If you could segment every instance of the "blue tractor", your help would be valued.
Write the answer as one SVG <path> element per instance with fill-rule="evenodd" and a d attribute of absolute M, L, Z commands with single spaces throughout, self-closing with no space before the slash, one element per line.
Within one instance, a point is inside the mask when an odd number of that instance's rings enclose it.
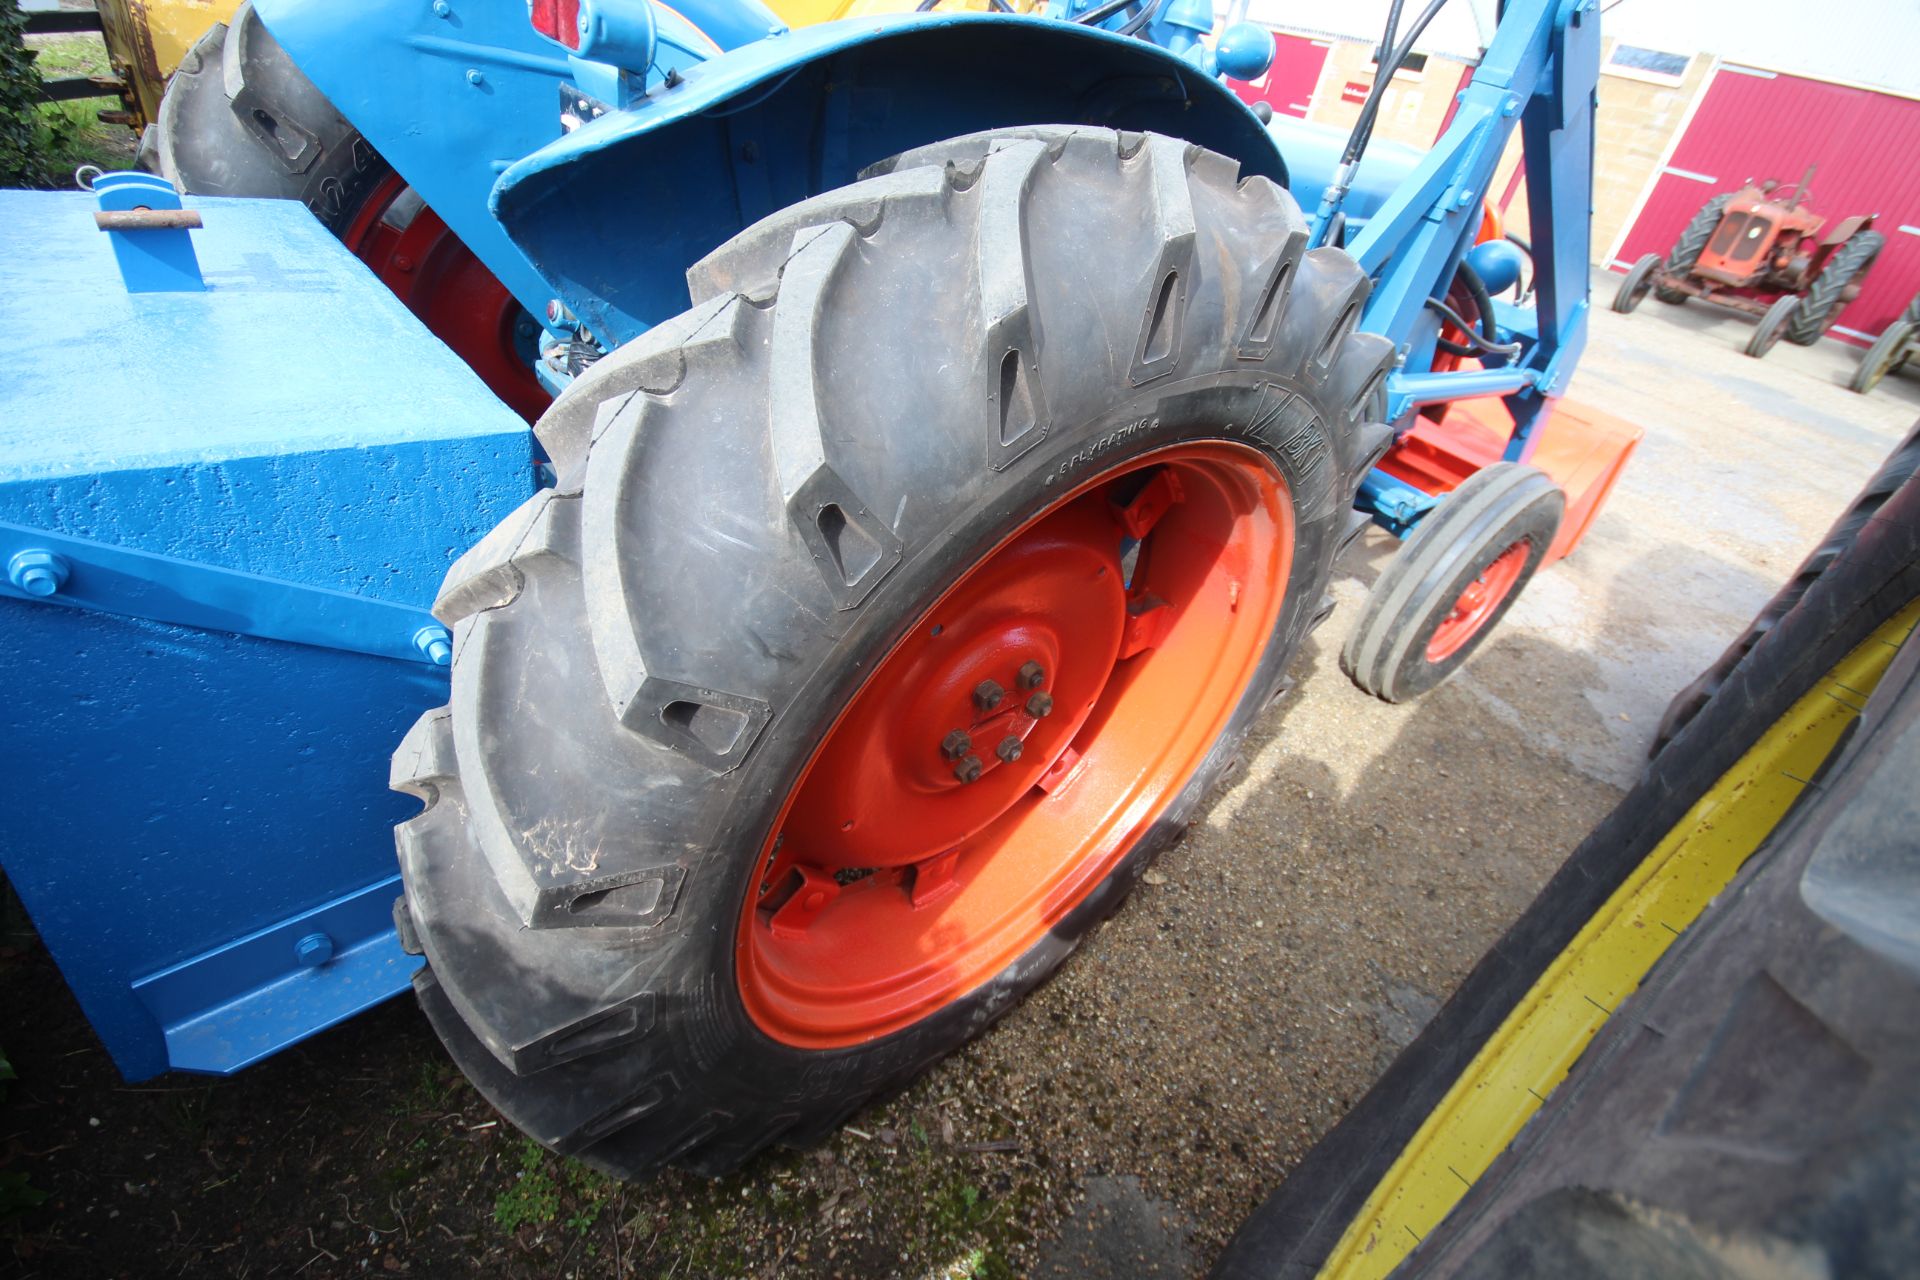
<path fill-rule="evenodd" d="M 5 841 L 6 869 L 124 1072 L 233 1071 L 410 984 L 455 1060 L 509 1119 L 546 1146 L 627 1177 L 671 1163 L 717 1174 L 773 1142 L 806 1143 L 979 1032 L 1055 970 L 1186 827 L 1325 614 L 1334 556 L 1371 521 L 1408 539 L 1376 585 L 1344 665 L 1373 694 L 1407 698 L 1458 668 L 1557 543 L 1571 494 L 1531 460 L 1584 342 L 1597 18 L 1594 0 L 1513 0 L 1442 138 L 1423 156 L 1367 152 L 1380 95 L 1444 0 L 1387 29 L 1376 87 L 1347 138 L 1261 119 L 1219 82 L 1260 74 L 1272 42 L 1190 0 L 1056 0 L 1032 12 L 902 12 L 790 29 L 754 0 L 257 0 L 183 62 L 146 152 L 160 174 L 95 184 L 129 295 L 87 286 L 122 332 L 165 324 L 168 353 L 84 447 L 62 436 L 0 481 L 5 623 L 24 677 L 7 735 L 48 766 Z M 1494 399 L 1507 425 L 1492 453 L 1443 486 L 1382 463 L 1462 401 Z M 256 197 L 295 197 L 402 292 L 414 275 L 471 366 L 535 431 L 406 337 L 397 302 L 363 302 L 365 273 L 304 214 Z M 1494 167 L 1516 128 L 1524 139 L 1532 257 L 1481 230 Z M 46 245 L 63 245 L 79 195 L 15 200 Z M 142 410 L 188 379 L 233 432 Z M 86 331 L 88 305 L 35 312 L 50 361 Z M 390 808 L 361 777 L 393 741 Z M 322 338 L 339 328 L 353 364 L 330 369 Z M 397 818 L 398 882 L 381 844 Z"/>

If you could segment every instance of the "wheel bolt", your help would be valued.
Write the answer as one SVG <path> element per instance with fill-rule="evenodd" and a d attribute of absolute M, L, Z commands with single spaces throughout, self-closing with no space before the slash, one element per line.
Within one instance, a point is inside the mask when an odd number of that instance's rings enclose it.
<path fill-rule="evenodd" d="M 1000 742 L 996 749 L 996 754 L 1002 761 L 1010 764 L 1019 760 L 1022 754 L 1023 744 L 1018 737 L 1009 735 Z"/>
<path fill-rule="evenodd" d="M 985 712 L 991 712 L 1000 704 L 1004 695 L 1004 689 L 996 682 L 990 679 L 980 682 L 974 692 L 974 700 L 979 709 Z"/>
<path fill-rule="evenodd" d="M 972 743 L 969 735 L 964 731 L 956 729 L 948 734 L 942 741 L 941 751 L 947 758 L 956 760 L 968 754 L 972 749 Z"/>
<path fill-rule="evenodd" d="M 982 775 L 983 765 L 980 759 L 974 755 L 967 755 L 956 763 L 953 768 L 954 776 L 962 783 L 971 783 L 977 780 Z"/>
<path fill-rule="evenodd" d="M 1047 716 L 1053 710 L 1054 700 L 1050 694 L 1041 691 L 1033 694 L 1026 703 L 1026 710 L 1029 715 L 1037 719 Z"/>
<path fill-rule="evenodd" d="M 1018 682 L 1020 689 L 1029 690 L 1036 688 L 1045 681 L 1045 671 L 1037 661 L 1029 661 L 1020 668 L 1018 675 Z"/>

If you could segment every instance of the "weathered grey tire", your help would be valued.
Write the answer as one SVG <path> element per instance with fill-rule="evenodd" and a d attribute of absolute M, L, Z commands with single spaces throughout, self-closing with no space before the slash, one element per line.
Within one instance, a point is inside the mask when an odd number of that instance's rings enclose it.
<path fill-rule="evenodd" d="M 1275 690 L 1319 604 L 1356 487 L 1389 435 L 1365 420 L 1380 398 L 1390 345 L 1352 330 L 1370 284 L 1344 252 L 1304 249 L 1304 223 L 1292 199 L 1262 177 L 1238 181 L 1235 163 L 1171 138 L 1044 127 L 972 136 L 916 151 L 750 228 L 689 271 L 694 308 L 596 363 L 538 424 L 559 479 L 455 564 L 435 609 L 455 631 L 451 704 L 418 722 L 394 756 L 392 783 L 428 805 L 396 833 L 407 894 L 395 913 L 429 961 L 415 988 L 452 1055 L 505 1115 L 541 1143 L 625 1177 L 671 1163 L 719 1174 L 771 1143 L 816 1141 L 870 1097 L 895 1088 L 991 1023 L 1057 967 L 1183 827 Z M 903 1029 L 846 1049 L 798 1049 L 764 1034 L 743 1006 L 734 966 L 742 912 L 787 795 L 864 675 L 965 570 L 1054 496 L 1124 460 L 1183 441 L 1238 440 L 1273 461 L 1292 492 L 1295 555 L 1279 620 L 1219 742 L 1113 870 L 1017 963 Z"/>
<path fill-rule="evenodd" d="M 1672 248 L 1665 262 L 1665 274 L 1676 279 L 1684 279 L 1689 275 L 1720 221 L 1723 210 L 1733 193 L 1722 193 L 1711 198 L 1691 218 Z M 1655 288 L 1655 295 L 1660 301 L 1675 305 L 1685 303 L 1690 295 L 1682 291 L 1662 285 Z"/>
<path fill-rule="evenodd" d="M 1911 360 L 1916 339 L 1920 337 L 1920 325 L 1903 318 L 1888 326 L 1866 352 L 1850 381 L 1850 389 L 1861 394 L 1868 394 L 1887 376 L 1899 370 Z"/>
<path fill-rule="evenodd" d="M 1885 236 L 1868 228 L 1857 232 L 1837 250 L 1808 287 L 1798 311 L 1788 325 L 1784 335 L 1789 342 L 1804 346 L 1817 342 L 1837 316 L 1845 301 L 1845 289 L 1863 279 L 1885 244 Z"/>
<path fill-rule="evenodd" d="M 1481 469 L 1460 485 L 1417 527 L 1375 582 L 1360 618 L 1341 652 L 1341 666 L 1361 689 L 1390 703 L 1407 700 L 1437 686 L 1467 661 L 1522 592 L 1546 555 L 1565 511 L 1564 493 L 1545 473 L 1527 465 L 1503 462 Z M 1428 645 L 1467 587 L 1501 554 L 1522 541 L 1527 548 L 1520 574 L 1462 646 L 1439 660 L 1429 659 Z"/>
<path fill-rule="evenodd" d="M 1661 261 L 1658 255 L 1649 253 L 1642 256 L 1633 266 L 1622 280 L 1611 303 L 1611 308 L 1615 313 L 1628 314 L 1635 310 L 1652 287 L 1655 274 L 1660 269 Z"/>
<path fill-rule="evenodd" d="M 300 199 L 328 229 L 340 234 L 390 167 L 293 62 L 248 4 L 242 4 L 229 24 L 215 25 L 189 50 L 167 85 L 157 120 L 142 143 L 142 162 L 194 195 Z"/>

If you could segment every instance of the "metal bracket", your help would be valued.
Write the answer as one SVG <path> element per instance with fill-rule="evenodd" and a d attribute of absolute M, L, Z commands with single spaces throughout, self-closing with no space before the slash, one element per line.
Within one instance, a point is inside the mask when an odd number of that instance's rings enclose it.
<path fill-rule="evenodd" d="M 132 982 L 133 990 L 163 1028 L 171 1068 L 226 1076 L 405 990 L 424 961 L 404 952 L 394 929 L 393 902 L 402 889 L 399 876 L 391 876 Z"/>
<path fill-rule="evenodd" d="M 96 226 L 108 235 L 125 287 L 129 293 L 205 291 L 205 285 L 188 231 L 201 225 L 198 213 L 183 209 L 180 195 L 169 181 L 147 173 L 119 172 L 99 175 L 91 185 L 102 210 L 95 215 Z"/>
<path fill-rule="evenodd" d="M 1354 503 L 1357 510 L 1367 513 L 1374 522 L 1399 538 L 1405 538 L 1423 517 L 1439 503 L 1439 498 L 1414 487 L 1376 468 L 1370 471 L 1362 481 Z"/>
<path fill-rule="evenodd" d="M 171 624 L 443 666 L 451 662 L 450 635 L 425 609 L 112 545 L 53 532 L 0 522 L 0 564 L 7 569 L 0 596 L 55 603 Z"/>

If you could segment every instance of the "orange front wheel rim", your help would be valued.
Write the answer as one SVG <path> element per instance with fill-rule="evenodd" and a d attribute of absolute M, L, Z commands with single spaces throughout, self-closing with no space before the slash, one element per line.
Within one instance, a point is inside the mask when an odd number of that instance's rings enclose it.
<path fill-rule="evenodd" d="M 1529 549 L 1529 543 L 1522 539 L 1506 548 L 1463 590 L 1430 639 L 1426 652 L 1428 663 L 1440 663 L 1461 651 L 1487 624 L 1513 590 L 1525 566 Z"/>
<path fill-rule="evenodd" d="M 975 990 L 1033 948 L 1101 883 L 1199 771 L 1253 682 L 1280 615 L 1294 553 L 1293 507 L 1283 477 L 1262 453 L 1218 441 L 1164 449 L 1111 469 L 1055 501 L 979 560 L 894 644 L 822 737 L 760 852 L 760 874 L 744 901 L 735 954 L 739 991 L 748 1013 L 770 1037 L 802 1048 L 859 1044 L 904 1028 Z"/>

